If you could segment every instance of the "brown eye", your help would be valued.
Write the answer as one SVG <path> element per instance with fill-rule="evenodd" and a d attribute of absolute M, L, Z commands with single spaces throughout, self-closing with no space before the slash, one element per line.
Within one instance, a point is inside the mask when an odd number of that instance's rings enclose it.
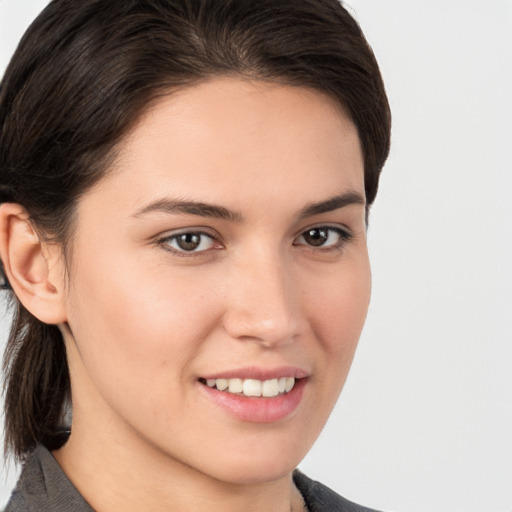
<path fill-rule="evenodd" d="M 337 227 L 321 226 L 312 228 L 305 231 L 295 240 L 294 245 L 304 245 L 315 248 L 328 249 L 333 249 L 340 248 L 353 237 L 348 231 Z"/>
<path fill-rule="evenodd" d="M 167 237 L 160 242 L 169 249 L 168 250 L 178 253 L 199 253 L 213 248 L 215 244 L 215 240 L 209 234 L 198 232 L 185 232 Z"/>
<path fill-rule="evenodd" d="M 176 237 L 176 243 L 179 248 L 185 251 L 192 251 L 196 250 L 199 246 L 201 242 L 201 235 L 194 233 L 184 233 Z"/>
<path fill-rule="evenodd" d="M 309 245 L 317 247 L 323 245 L 327 241 L 329 237 L 329 233 L 327 229 L 323 228 L 314 228 L 307 231 L 302 235 L 305 242 Z"/>

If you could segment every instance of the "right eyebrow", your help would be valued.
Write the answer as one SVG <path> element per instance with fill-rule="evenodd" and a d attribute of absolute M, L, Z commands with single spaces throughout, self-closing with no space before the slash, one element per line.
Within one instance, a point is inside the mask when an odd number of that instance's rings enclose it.
<path fill-rule="evenodd" d="M 237 222 L 241 222 L 243 218 L 240 212 L 228 209 L 218 205 L 186 200 L 175 200 L 166 198 L 157 200 L 147 205 L 136 212 L 133 216 L 137 218 L 149 213 L 156 212 L 171 214 L 185 214 L 222 219 Z"/>

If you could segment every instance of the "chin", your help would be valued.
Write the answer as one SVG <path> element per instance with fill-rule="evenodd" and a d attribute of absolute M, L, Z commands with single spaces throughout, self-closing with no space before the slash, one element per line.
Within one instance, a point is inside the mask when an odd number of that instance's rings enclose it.
<path fill-rule="evenodd" d="M 266 446 L 263 440 L 253 444 L 245 450 L 232 451 L 229 457 L 218 458 L 211 468 L 215 478 L 228 483 L 245 485 L 250 484 L 260 484 L 278 480 L 286 477 L 292 473 L 305 456 L 310 447 L 305 447 L 299 444 L 286 446 L 281 443 L 277 446 Z"/>
<path fill-rule="evenodd" d="M 216 478 L 221 481 L 232 484 L 239 485 L 256 485 L 263 484 L 279 480 L 288 477 L 295 469 L 298 464 L 275 463 L 275 461 L 268 461 L 264 464 L 252 464 L 246 460 L 239 464 L 235 464 L 231 467 L 227 466 L 222 469 Z"/>

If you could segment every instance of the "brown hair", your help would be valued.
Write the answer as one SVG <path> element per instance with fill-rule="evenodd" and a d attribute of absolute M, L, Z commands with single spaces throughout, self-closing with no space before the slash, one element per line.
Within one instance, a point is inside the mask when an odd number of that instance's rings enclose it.
<path fill-rule="evenodd" d="M 46 7 L 25 34 L 2 80 L 0 95 L 0 202 L 13 202 L 24 206 L 37 232 L 66 248 L 73 223 L 75 205 L 82 194 L 100 179 L 108 169 L 117 145 L 154 98 L 214 76 L 230 75 L 308 87 L 327 93 L 341 105 L 358 129 L 364 157 L 366 198 L 370 206 L 376 197 L 380 172 L 389 152 L 390 112 L 377 62 L 357 23 L 337 0 L 55 0 Z M 14 317 L 4 359 L 5 385 L 5 448 L 21 459 L 40 441 L 52 450 L 65 442 L 58 430 L 69 389 L 69 377 L 63 341 L 58 326 L 42 324 L 13 297 Z"/>

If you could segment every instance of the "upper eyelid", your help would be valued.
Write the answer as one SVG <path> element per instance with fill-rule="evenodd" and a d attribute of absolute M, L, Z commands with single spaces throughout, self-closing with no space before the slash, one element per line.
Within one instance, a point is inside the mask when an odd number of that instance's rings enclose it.
<path fill-rule="evenodd" d="M 160 234 L 152 238 L 158 244 L 162 244 L 170 240 L 174 240 L 181 235 L 186 234 L 194 234 L 208 237 L 214 241 L 223 244 L 225 244 L 219 234 L 211 232 L 208 228 L 201 227 L 199 228 L 186 228 L 178 229 L 170 231 L 165 231 Z"/>
<path fill-rule="evenodd" d="M 179 228 L 174 230 L 170 230 L 164 231 L 154 237 L 155 239 L 162 240 L 173 238 L 183 234 L 191 233 L 195 234 L 204 235 L 221 242 L 221 238 L 219 234 L 210 228 L 206 227 L 194 227 L 190 228 L 186 228 Z"/>
<path fill-rule="evenodd" d="M 297 232 L 294 238 L 296 238 L 302 235 L 308 231 L 314 229 L 330 229 L 338 232 L 350 237 L 354 236 L 353 230 L 343 224 L 318 223 L 317 224 L 313 224 L 304 228 Z"/>

